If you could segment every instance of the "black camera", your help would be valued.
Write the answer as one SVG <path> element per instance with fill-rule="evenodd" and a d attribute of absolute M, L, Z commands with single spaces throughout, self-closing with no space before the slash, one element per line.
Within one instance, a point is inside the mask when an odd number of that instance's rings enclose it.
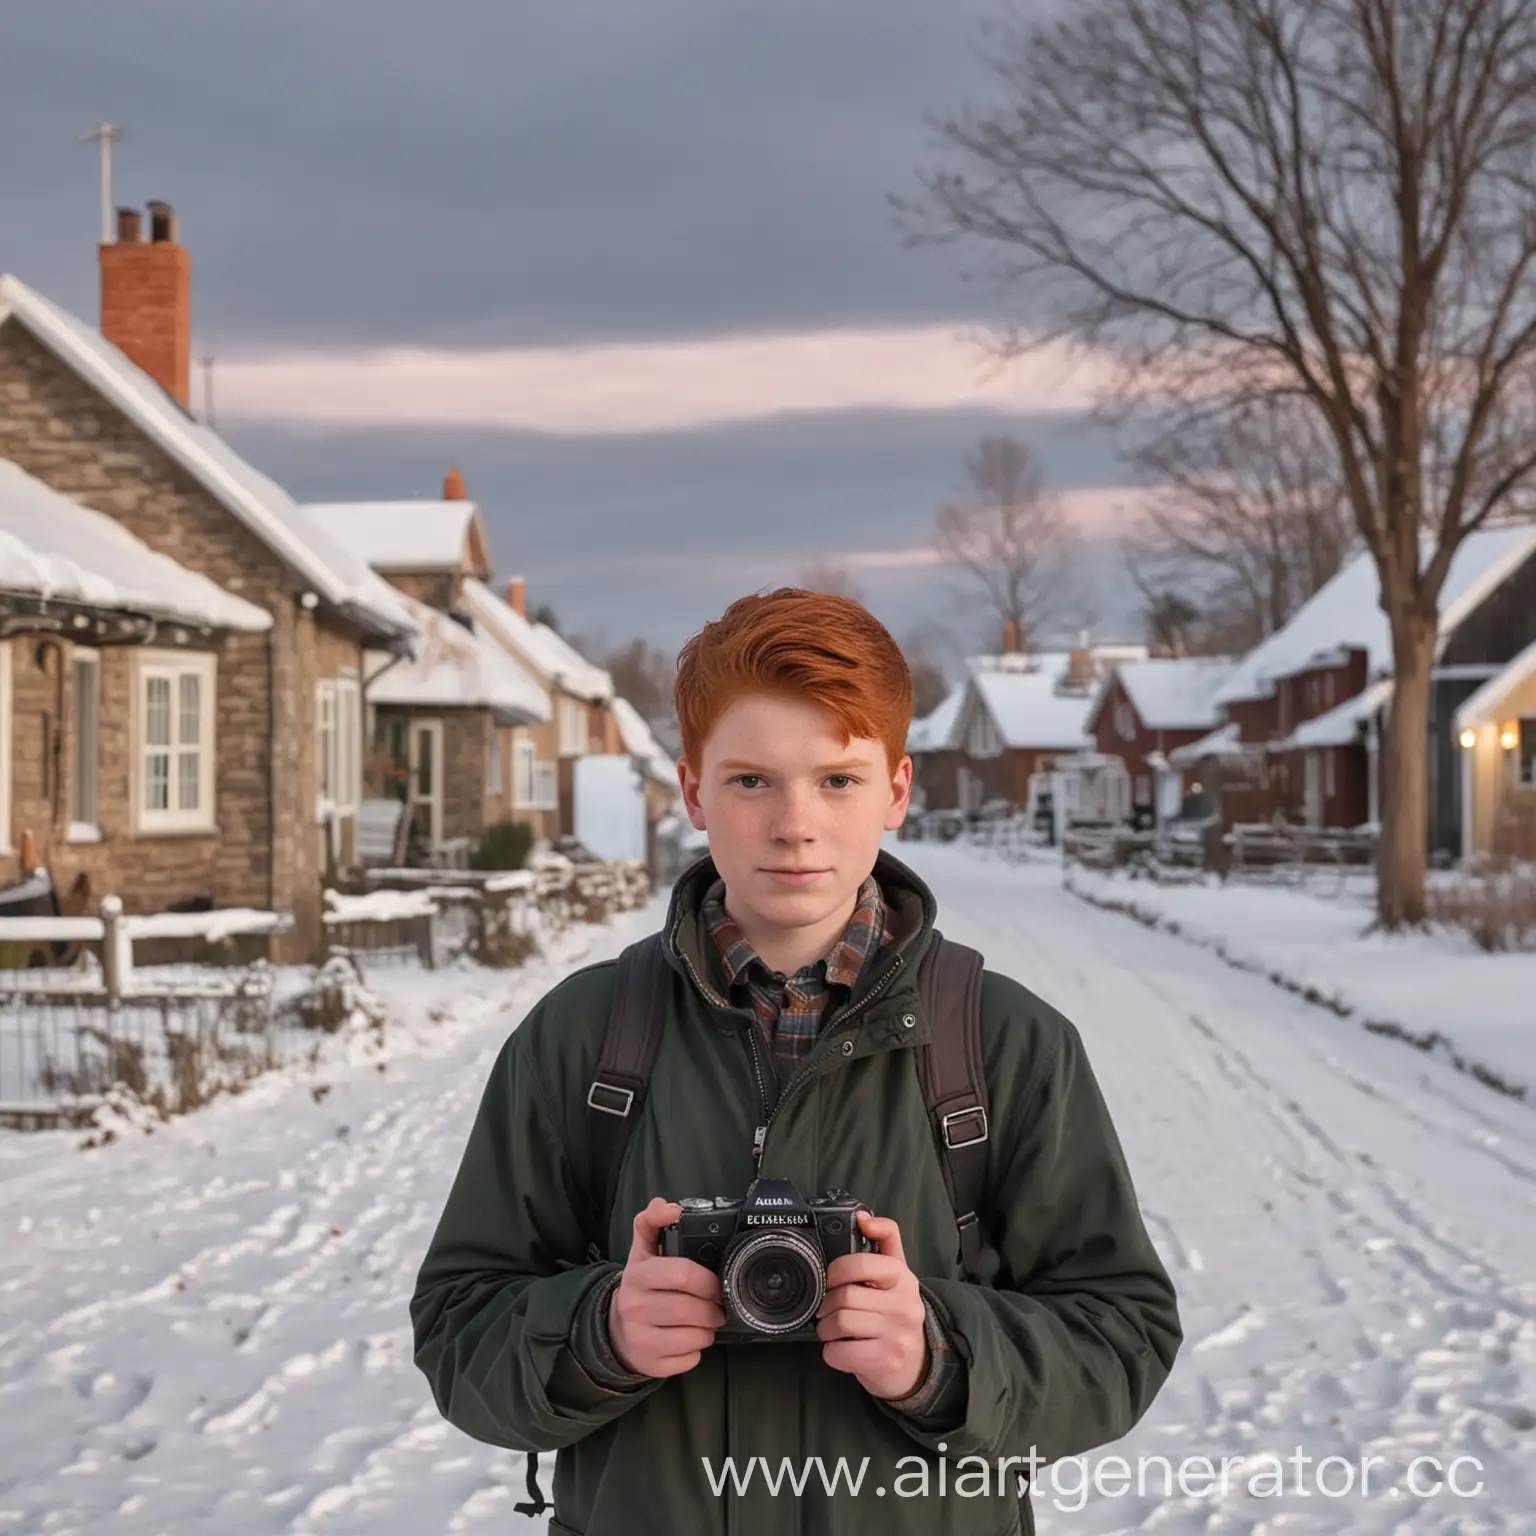
<path fill-rule="evenodd" d="M 869 1208 L 846 1191 L 836 1189 L 806 1200 L 789 1180 L 757 1178 L 742 1198 L 684 1198 L 680 1221 L 660 1231 L 662 1255 L 689 1258 L 719 1273 L 727 1321 L 715 1334 L 720 1343 L 816 1341 L 816 1312 L 825 1294 L 827 1267 L 842 1254 L 876 1251 L 877 1246 L 859 1231 L 855 1213 Z"/>

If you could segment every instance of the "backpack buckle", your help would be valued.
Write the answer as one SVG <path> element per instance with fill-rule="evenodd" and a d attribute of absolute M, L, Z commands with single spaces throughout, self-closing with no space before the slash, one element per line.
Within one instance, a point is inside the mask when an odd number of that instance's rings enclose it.
<path fill-rule="evenodd" d="M 949 1151 L 985 1142 L 988 1138 L 988 1122 L 986 1109 L 981 1106 L 971 1106 L 947 1112 L 941 1119 L 941 1128 L 944 1144 Z M 954 1128 L 957 1122 L 964 1122 L 968 1120 L 974 1129 L 972 1134 L 965 1134 L 963 1128 L 958 1134 Z"/>
<path fill-rule="evenodd" d="M 623 1118 L 629 1116 L 635 1097 L 635 1090 L 598 1081 L 594 1081 L 590 1086 L 586 1101 L 588 1106 L 592 1109 Z M 598 1097 L 599 1093 L 611 1096 L 608 1102 L 603 1102 Z"/>

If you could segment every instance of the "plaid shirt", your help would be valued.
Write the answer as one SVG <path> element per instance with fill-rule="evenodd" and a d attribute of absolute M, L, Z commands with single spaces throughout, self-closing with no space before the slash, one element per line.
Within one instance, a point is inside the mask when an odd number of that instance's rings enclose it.
<path fill-rule="evenodd" d="M 770 1047 L 779 1086 L 781 1090 L 814 1044 L 835 986 L 851 993 L 867 960 L 889 937 L 886 902 L 873 874 L 860 887 L 857 904 L 846 930 L 823 958 L 787 977 L 769 969 L 725 910 L 726 885 L 718 879 L 704 896 L 700 920 L 720 959 L 727 989 L 736 1001 L 738 988 L 744 990 Z"/>

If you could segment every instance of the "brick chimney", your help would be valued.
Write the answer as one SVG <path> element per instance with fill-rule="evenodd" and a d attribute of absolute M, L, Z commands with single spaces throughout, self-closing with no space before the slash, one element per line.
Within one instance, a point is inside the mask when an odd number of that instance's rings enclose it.
<path fill-rule="evenodd" d="M 184 406 L 190 402 L 191 298 L 191 260 L 189 252 L 177 242 L 176 216 L 168 204 L 150 202 L 150 241 L 143 241 L 141 217 L 138 209 L 118 209 L 117 242 L 99 246 L 102 334 Z"/>
<path fill-rule="evenodd" d="M 443 499 L 449 501 L 469 499 L 463 475 L 458 468 L 454 467 L 447 472 L 444 482 Z"/>
<path fill-rule="evenodd" d="M 1019 626 L 1015 619 L 1005 619 L 1003 635 L 1003 653 L 1009 655 L 1016 654 L 1021 650 Z"/>
<path fill-rule="evenodd" d="M 526 618 L 527 614 L 526 589 L 525 579 L 521 577 L 513 577 L 508 580 L 506 591 L 506 600 L 509 606 L 522 617 Z"/>

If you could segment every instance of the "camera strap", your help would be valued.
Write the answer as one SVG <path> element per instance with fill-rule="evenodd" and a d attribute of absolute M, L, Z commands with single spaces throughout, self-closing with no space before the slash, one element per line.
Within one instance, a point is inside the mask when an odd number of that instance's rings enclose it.
<path fill-rule="evenodd" d="M 960 1263 L 968 1280 L 986 1283 L 987 1234 L 981 1220 L 987 1167 L 988 1097 L 982 1061 L 980 992 L 984 958 L 976 951 L 933 933 L 919 972 L 919 994 L 930 1032 L 930 1041 L 919 1050 L 918 1072 L 958 1230 Z M 589 1263 L 608 1258 L 608 1231 L 623 1154 L 641 1108 L 671 999 L 672 979 L 658 932 L 626 948 L 619 957 L 612 1004 L 601 1057 L 587 1096 L 589 1141 Z"/>

